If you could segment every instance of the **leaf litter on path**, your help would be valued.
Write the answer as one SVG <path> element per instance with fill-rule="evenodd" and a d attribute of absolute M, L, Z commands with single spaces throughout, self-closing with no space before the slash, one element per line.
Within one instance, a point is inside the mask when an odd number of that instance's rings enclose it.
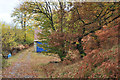
<path fill-rule="evenodd" d="M 17 60 L 16 58 L 15 61 L 13 59 L 10 66 L 6 68 L 2 71 L 2 77 L 5 78 L 46 78 L 46 76 L 42 70 L 41 70 L 40 66 L 44 65 L 42 64 L 46 64 L 48 63 L 52 60 L 55 60 L 55 58 L 50 56 L 45 56 L 39 55 L 34 52 L 32 51 L 34 51 L 34 47 L 31 47 L 26 50 L 22 51 L 22 52 L 15 55 L 14 57 L 15 57 L 17 56 Z M 12 57 L 11 58 L 12 60 Z"/>

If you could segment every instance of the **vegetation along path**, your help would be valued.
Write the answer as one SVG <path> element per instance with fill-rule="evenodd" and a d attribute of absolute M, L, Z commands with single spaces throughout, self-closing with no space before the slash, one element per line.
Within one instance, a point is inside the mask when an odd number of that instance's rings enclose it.
<path fill-rule="evenodd" d="M 11 57 L 7 60 L 10 65 L 4 69 L 3 68 L 2 76 L 3 74 L 3 78 L 46 78 L 46 76 L 42 69 L 41 70 L 41 66 L 47 64 L 51 61 L 56 61 L 60 60 L 56 57 L 50 56 L 46 56 L 42 54 L 36 53 L 35 54 L 34 49 L 35 48 L 31 47 L 28 49 L 24 50 L 20 52 L 14 56 Z"/>

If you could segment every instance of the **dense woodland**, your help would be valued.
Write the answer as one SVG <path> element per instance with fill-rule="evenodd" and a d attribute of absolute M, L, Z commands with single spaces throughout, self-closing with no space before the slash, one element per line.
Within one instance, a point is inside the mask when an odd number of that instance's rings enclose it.
<path fill-rule="evenodd" d="M 72 3 L 70 2 L 66 3 L 58 1 L 58 3 L 42 2 L 24 2 L 21 7 L 20 9 L 22 9 L 29 13 L 31 13 L 34 15 L 34 19 L 37 21 L 39 21 L 39 24 L 38 24 L 42 30 L 42 33 L 38 35 L 40 35 L 40 39 L 41 39 L 45 38 L 49 44 L 49 51 L 54 53 L 58 54 L 61 60 L 63 61 L 63 60 L 69 51 L 78 50 L 81 58 L 82 57 L 84 56 L 88 53 L 85 53 L 82 43 L 82 41 L 83 37 L 88 36 L 86 35 L 92 34 L 94 38 L 98 41 L 98 46 L 100 46 L 99 44 L 99 40 L 98 40 L 96 35 L 95 34 L 96 31 L 100 30 L 105 26 L 109 27 L 113 26 L 118 25 L 118 18 L 120 17 L 119 12 L 119 3 L 82 3 L 78 2 Z"/>
<path fill-rule="evenodd" d="M 105 77 L 103 78 L 109 77 L 113 77 L 115 78 L 119 76 L 118 71 L 118 48 L 119 44 L 118 43 L 118 39 L 119 35 L 118 32 L 120 25 L 120 8 L 120 3 L 114 2 L 102 2 L 98 3 L 78 2 L 61 2 L 58 0 L 58 2 L 50 2 L 46 1 L 42 2 L 31 2 L 26 1 L 22 3 L 17 7 L 14 10 L 12 16 L 16 25 L 19 24 L 21 28 L 10 26 L 6 24 L 1 24 L 3 29 L 2 30 L 2 47 L 3 51 L 8 51 L 14 47 L 18 46 L 20 44 L 24 44 L 22 45 L 34 43 L 33 42 L 34 38 L 34 28 L 39 27 L 42 31 L 42 32 L 38 34 L 40 40 L 43 39 L 42 43 L 46 43 L 49 45 L 39 45 L 49 51 L 45 52 L 42 53 L 50 53 L 57 54 L 59 57 L 62 63 L 67 65 L 75 63 L 79 66 L 76 66 L 77 69 L 74 68 L 75 72 L 67 74 L 67 71 L 62 71 L 59 67 L 58 71 L 65 73 L 61 75 L 56 72 L 55 73 L 55 68 L 52 68 L 53 72 L 47 67 L 48 70 L 46 70 L 48 73 L 49 77 L 81 77 L 93 78 L 94 77 Z M 71 71 L 72 70 L 68 68 L 68 70 L 70 70 Z M 64 67 L 63 70 L 65 69 Z"/>

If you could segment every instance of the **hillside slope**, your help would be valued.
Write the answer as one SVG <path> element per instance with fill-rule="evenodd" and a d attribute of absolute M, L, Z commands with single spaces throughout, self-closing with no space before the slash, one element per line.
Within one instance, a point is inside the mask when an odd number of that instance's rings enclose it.
<path fill-rule="evenodd" d="M 118 48 L 120 48 L 120 44 L 118 44 L 118 36 L 119 38 L 118 30 L 120 26 L 118 25 L 108 28 L 105 28 L 96 32 L 95 33 L 94 35 L 98 35 L 97 36 L 97 38 L 91 35 L 93 35 L 93 34 L 91 34 L 83 38 L 83 43 L 85 51 L 88 54 L 82 59 L 78 59 L 75 63 L 71 64 L 65 65 L 62 63 L 51 63 L 43 67 L 44 69 L 47 73 L 48 77 L 57 78 L 89 78 L 118 78 L 119 74 L 118 60 Z"/>

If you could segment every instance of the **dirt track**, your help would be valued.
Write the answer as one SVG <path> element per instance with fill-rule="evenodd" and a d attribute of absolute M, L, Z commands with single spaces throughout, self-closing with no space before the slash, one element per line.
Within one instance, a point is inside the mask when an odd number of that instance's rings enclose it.
<path fill-rule="evenodd" d="M 14 56 L 13 56 L 9 59 L 8 60 L 9 63 L 11 63 L 11 65 L 3 70 L 2 73 L 3 78 L 46 78 L 46 77 L 45 73 L 41 70 L 40 66 L 44 65 L 48 63 L 50 62 L 48 61 L 58 61 L 59 59 L 55 57 L 49 56 L 45 56 L 41 54 L 36 53 L 35 54 L 34 49 L 35 48 L 31 47 L 30 48 L 25 50 L 21 52 L 20 52 Z"/>

